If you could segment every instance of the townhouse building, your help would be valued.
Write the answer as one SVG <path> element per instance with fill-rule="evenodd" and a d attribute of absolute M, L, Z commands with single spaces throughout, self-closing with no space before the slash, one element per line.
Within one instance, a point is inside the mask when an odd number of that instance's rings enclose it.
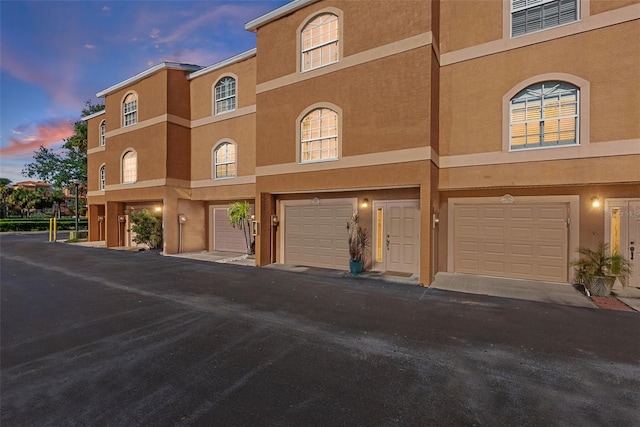
<path fill-rule="evenodd" d="M 470 274 L 565 283 L 571 280 L 570 263 L 577 247 L 605 242 L 630 258 L 640 236 L 640 24 L 640 1 L 556 0 L 427 1 L 411 0 L 357 2 L 345 0 L 295 0 L 246 24 L 245 29 L 257 33 L 257 48 L 208 67 L 164 62 L 97 94 L 105 98 L 106 110 L 89 117 L 89 192 L 90 240 L 104 240 L 109 247 L 133 245 L 127 219 L 132 210 L 147 208 L 163 213 L 164 253 L 207 251 L 245 252 L 244 236 L 226 218 L 226 206 L 235 201 L 249 201 L 255 216 L 256 265 L 278 263 L 344 269 L 348 266 L 346 222 L 355 212 L 371 236 L 367 268 L 393 274 L 419 277 L 420 284 L 429 285 L 437 274 Z M 631 282 L 640 285 L 638 267 Z"/>

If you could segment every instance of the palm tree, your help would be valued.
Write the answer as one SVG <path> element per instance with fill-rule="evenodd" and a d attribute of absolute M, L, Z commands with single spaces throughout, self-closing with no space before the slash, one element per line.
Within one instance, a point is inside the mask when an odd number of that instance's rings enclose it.
<path fill-rule="evenodd" d="M 250 206 L 248 202 L 244 201 L 245 202 L 236 202 L 230 205 L 228 209 L 228 216 L 232 226 L 235 228 L 240 228 L 244 233 L 248 254 L 254 254 L 254 246 L 250 238 L 250 221 L 251 217 L 250 210 Z"/>

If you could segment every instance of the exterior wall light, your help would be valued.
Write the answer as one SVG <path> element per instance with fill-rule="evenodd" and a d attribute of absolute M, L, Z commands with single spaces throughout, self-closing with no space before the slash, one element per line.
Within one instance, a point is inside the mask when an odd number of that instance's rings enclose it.
<path fill-rule="evenodd" d="M 362 209 L 363 208 L 367 208 L 369 206 L 369 202 L 368 198 L 364 198 L 361 204 Z"/>
<path fill-rule="evenodd" d="M 591 202 L 592 207 L 595 208 L 599 208 L 601 204 L 600 199 L 597 197 L 592 197 Z"/>

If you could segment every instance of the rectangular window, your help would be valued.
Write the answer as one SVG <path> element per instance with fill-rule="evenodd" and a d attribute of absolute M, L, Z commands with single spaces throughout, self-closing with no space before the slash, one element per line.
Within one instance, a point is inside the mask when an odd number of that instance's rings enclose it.
<path fill-rule="evenodd" d="M 137 123 L 137 100 L 133 100 L 124 104 L 124 126 L 132 125 Z"/>
<path fill-rule="evenodd" d="M 512 37 L 514 37 L 570 23 L 578 20 L 578 0 L 512 0 L 511 5 L 511 22 Z"/>

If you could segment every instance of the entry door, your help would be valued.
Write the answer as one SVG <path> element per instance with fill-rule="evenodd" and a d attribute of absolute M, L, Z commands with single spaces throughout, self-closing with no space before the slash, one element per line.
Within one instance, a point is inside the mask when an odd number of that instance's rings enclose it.
<path fill-rule="evenodd" d="M 612 253 L 616 252 L 620 253 L 631 262 L 631 267 L 632 271 L 629 280 L 629 285 L 635 287 L 640 287 L 640 263 L 639 259 L 640 245 L 640 199 L 616 199 L 606 201 L 605 210 L 606 232 L 607 230 L 606 240 L 609 244 Z"/>
<path fill-rule="evenodd" d="M 419 232 L 420 214 L 418 201 L 405 201 L 401 202 L 374 202 L 374 219 L 376 223 L 376 229 L 374 247 L 374 268 L 378 270 L 406 273 L 417 273 L 419 265 Z"/>

